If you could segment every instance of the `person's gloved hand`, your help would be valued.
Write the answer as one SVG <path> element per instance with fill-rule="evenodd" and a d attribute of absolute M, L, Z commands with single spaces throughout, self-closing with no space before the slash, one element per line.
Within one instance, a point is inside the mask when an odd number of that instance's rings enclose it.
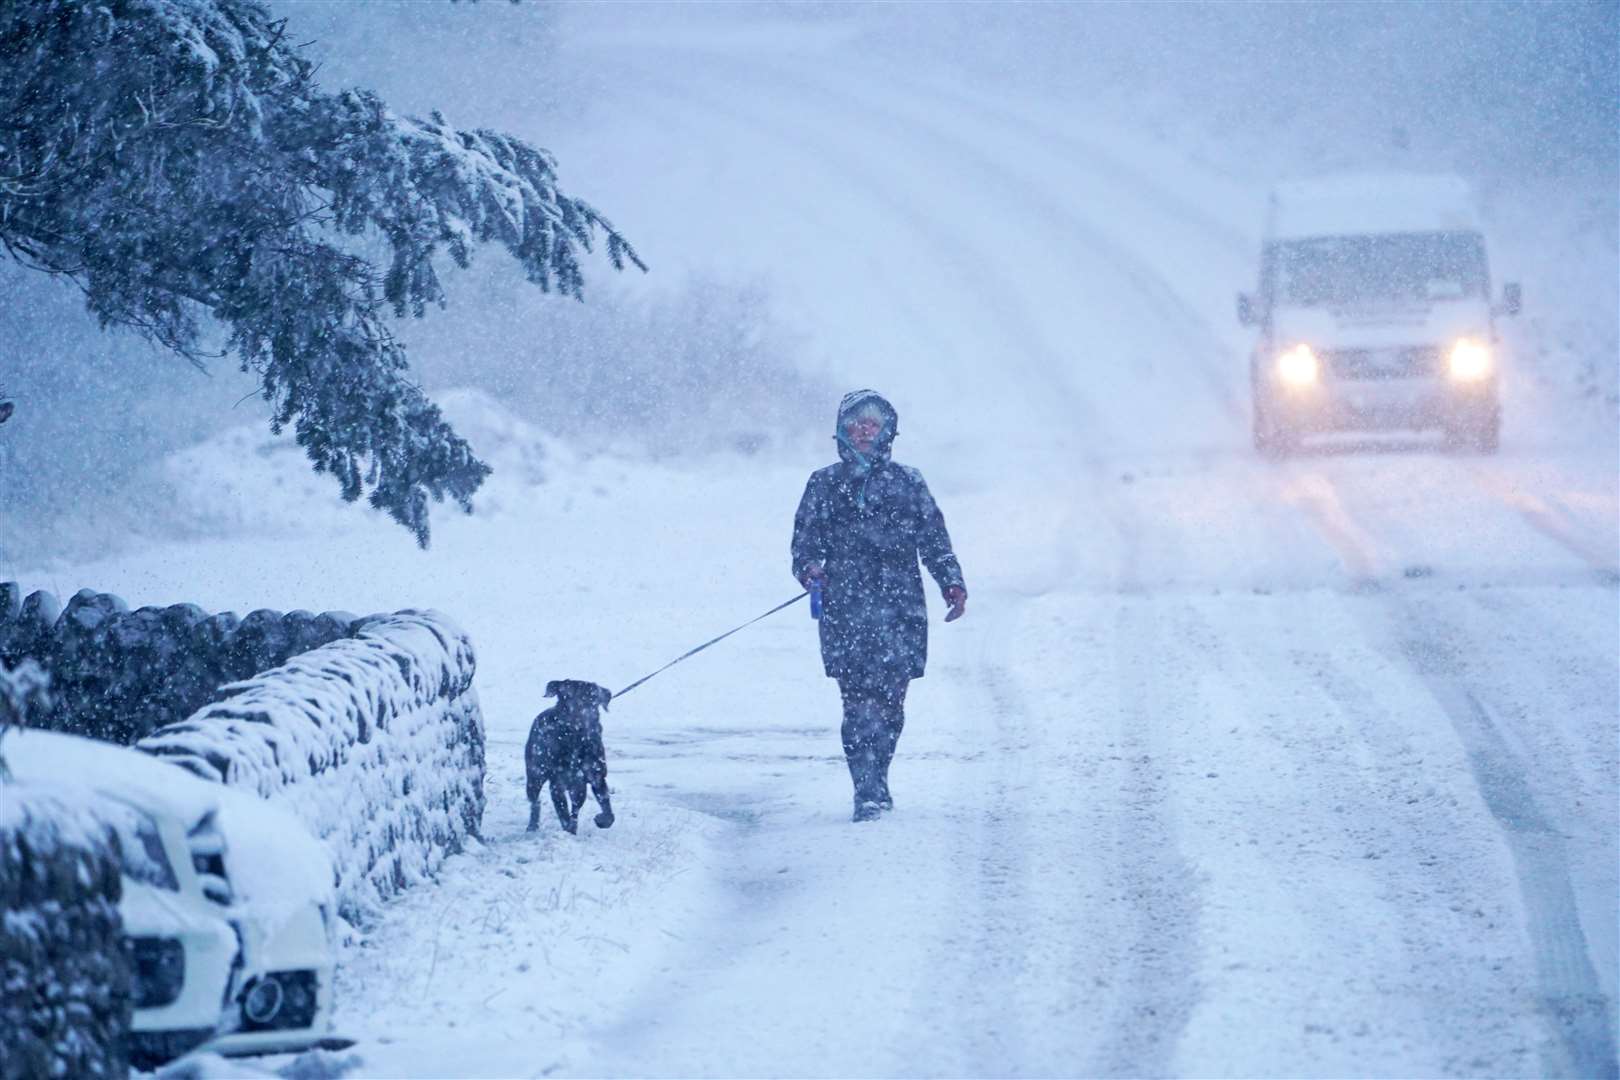
<path fill-rule="evenodd" d="M 814 581 L 825 585 L 827 578 L 825 570 L 819 564 L 810 563 L 802 571 L 799 579 L 804 588 L 809 589 Z"/>
<path fill-rule="evenodd" d="M 962 586 L 954 585 L 943 590 L 943 595 L 950 608 L 943 621 L 949 622 L 961 617 L 965 612 L 965 607 L 967 596 L 966 590 Z"/>

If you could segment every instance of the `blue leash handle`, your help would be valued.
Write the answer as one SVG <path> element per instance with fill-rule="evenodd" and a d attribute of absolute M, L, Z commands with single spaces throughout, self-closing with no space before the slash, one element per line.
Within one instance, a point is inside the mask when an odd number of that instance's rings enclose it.
<path fill-rule="evenodd" d="M 823 613 L 823 585 L 819 579 L 812 579 L 809 588 L 811 617 L 815 620 L 820 620 Z"/>

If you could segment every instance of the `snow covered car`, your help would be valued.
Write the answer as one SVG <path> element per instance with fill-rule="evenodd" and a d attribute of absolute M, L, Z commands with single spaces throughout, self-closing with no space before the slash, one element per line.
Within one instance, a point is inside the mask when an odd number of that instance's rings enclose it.
<path fill-rule="evenodd" d="M 1440 429 L 1454 443 L 1489 452 L 1497 449 L 1501 416 L 1496 316 L 1517 314 L 1522 298 L 1517 284 L 1504 284 L 1500 303 L 1493 304 L 1485 241 L 1469 186 L 1457 177 L 1414 175 L 1357 175 L 1281 184 L 1271 194 L 1261 255 L 1259 293 L 1238 295 L 1239 321 L 1260 328 L 1251 363 L 1254 444 L 1263 453 L 1286 453 L 1308 434 L 1345 430 Z"/>
<path fill-rule="evenodd" d="M 295 1050 L 323 1042 L 330 1033 L 335 949 L 332 863 L 327 853 L 296 818 L 254 796 L 202 780 L 176 766 L 128 748 L 67 735 L 23 729 L 6 737 L 5 760 L 14 782 L 48 784 L 55 790 L 81 788 L 87 802 L 118 834 L 124 881 L 120 910 L 134 965 L 131 1059 L 142 1066 L 164 1061 L 200 1047 L 226 1054 Z"/>

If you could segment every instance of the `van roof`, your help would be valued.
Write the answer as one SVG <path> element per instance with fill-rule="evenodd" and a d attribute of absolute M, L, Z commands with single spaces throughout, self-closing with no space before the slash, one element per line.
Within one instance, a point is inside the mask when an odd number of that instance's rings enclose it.
<path fill-rule="evenodd" d="M 1284 182 L 1276 185 L 1269 200 L 1266 232 L 1270 239 L 1300 239 L 1313 237 L 1441 231 L 1480 231 L 1480 222 L 1470 186 L 1460 177 L 1449 175 L 1363 173 Z"/>

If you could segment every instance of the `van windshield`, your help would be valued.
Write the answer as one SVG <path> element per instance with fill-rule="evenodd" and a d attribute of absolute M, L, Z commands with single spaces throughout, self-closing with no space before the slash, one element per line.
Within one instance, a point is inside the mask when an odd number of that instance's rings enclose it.
<path fill-rule="evenodd" d="M 1363 301 L 1404 301 L 1427 302 L 1486 297 L 1488 289 L 1485 254 L 1481 236 L 1470 232 L 1440 232 L 1316 238 L 1275 243 L 1275 303 L 1293 306 L 1313 306 Z"/>

